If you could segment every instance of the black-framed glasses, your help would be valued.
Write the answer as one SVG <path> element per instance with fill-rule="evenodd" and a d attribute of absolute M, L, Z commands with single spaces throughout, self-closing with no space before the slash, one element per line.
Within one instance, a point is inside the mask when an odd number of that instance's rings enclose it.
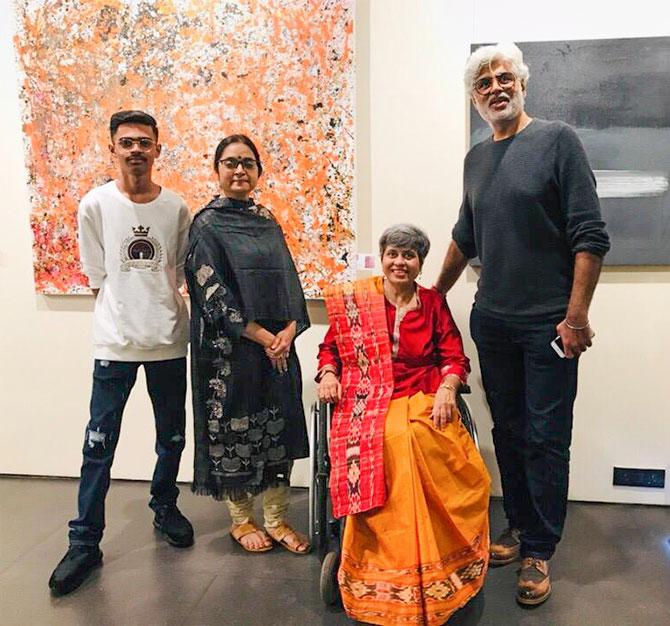
<path fill-rule="evenodd" d="M 219 159 L 219 163 L 223 164 L 224 167 L 229 170 L 236 170 L 240 164 L 244 168 L 242 169 L 249 171 L 254 170 L 257 166 L 256 160 L 251 158 L 246 158 L 228 157 L 220 160 Z"/>
<path fill-rule="evenodd" d="M 154 140 L 146 137 L 122 137 L 118 139 L 118 144 L 122 149 L 127 150 L 131 150 L 135 144 L 142 151 L 150 151 L 155 144 Z"/>
<path fill-rule="evenodd" d="M 507 71 L 500 72 L 491 77 L 491 76 L 484 77 L 477 79 L 474 83 L 474 89 L 481 95 L 486 95 L 491 92 L 493 85 L 493 81 L 495 80 L 501 88 L 505 89 L 511 87 L 515 82 L 517 77 L 514 73 Z"/>

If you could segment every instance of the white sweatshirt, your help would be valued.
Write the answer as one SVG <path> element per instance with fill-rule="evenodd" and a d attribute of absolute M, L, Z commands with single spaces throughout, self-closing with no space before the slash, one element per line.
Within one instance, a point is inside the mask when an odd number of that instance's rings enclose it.
<path fill-rule="evenodd" d="M 115 180 L 89 191 L 80 202 L 78 215 L 80 256 L 83 271 L 88 278 L 90 287 L 100 289 L 95 305 L 93 342 L 95 359 L 117 361 L 156 361 L 183 357 L 187 354 L 188 333 L 188 311 L 179 290 L 184 280 L 183 266 L 187 249 L 190 212 L 180 196 L 164 188 L 155 200 L 140 204 L 134 203 L 120 192 Z"/>

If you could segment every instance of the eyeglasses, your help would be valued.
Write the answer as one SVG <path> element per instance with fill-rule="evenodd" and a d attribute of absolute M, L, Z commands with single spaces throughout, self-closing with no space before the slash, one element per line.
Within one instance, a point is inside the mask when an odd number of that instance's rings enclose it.
<path fill-rule="evenodd" d="M 118 144 L 122 149 L 127 150 L 131 150 L 136 143 L 140 151 L 147 151 L 151 150 L 155 143 L 152 139 L 144 137 L 135 138 L 129 137 L 123 137 L 118 139 Z"/>
<path fill-rule="evenodd" d="M 241 163 L 244 170 L 251 171 L 257 167 L 257 163 L 255 159 L 249 158 L 245 158 L 227 157 L 229 158 L 220 159 L 219 162 L 223 164 L 226 169 L 231 170 L 236 170 Z"/>
<path fill-rule="evenodd" d="M 474 83 L 474 89 L 481 95 L 486 95 L 491 92 L 493 85 L 493 80 L 495 79 L 500 87 L 504 89 L 511 87 L 515 82 L 517 77 L 511 72 L 506 71 L 495 74 L 493 77 L 484 77 L 477 79 Z"/>

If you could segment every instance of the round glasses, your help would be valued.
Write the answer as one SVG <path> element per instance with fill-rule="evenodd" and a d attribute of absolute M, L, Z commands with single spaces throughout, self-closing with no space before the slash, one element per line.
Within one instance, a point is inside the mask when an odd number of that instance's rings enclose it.
<path fill-rule="evenodd" d="M 242 169 L 249 171 L 256 169 L 257 164 L 256 160 L 251 158 L 243 158 L 229 157 L 220 160 L 219 163 L 223 164 L 224 167 L 229 170 L 236 170 L 240 164 L 244 168 Z"/>
<path fill-rule="evenodd" d="M 503 90 L 510 87 L 516 82 L 516 77 L 514 73 L 507 71 L 497 73 L 493 76 L 488 76 L 477 79 L 474 83 L 474 89 L 481 95 L 486 95 L 492 91 L 494 79 Z"/>

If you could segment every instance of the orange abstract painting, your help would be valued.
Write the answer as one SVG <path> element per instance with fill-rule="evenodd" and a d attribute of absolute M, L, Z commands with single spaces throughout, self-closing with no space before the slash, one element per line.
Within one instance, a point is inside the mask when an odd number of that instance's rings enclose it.
<path fill-rule="evenodd" d="M 38 292 L 58 294 L 87 292 L 86 280 L 80 270 L 76 237 L 77 203 L 89 189 L 115 176 L 107 147 L 109 116 L 120 109 L 142 109 L 157 117 L 163 152 L 155 167 L 155 180 L 182 195 L 194 212 L 218 191 L 212 169 L 213 150 L 221 137 L 242 131 L 252 137 L 259 147 L 265 171 L 255 198 L 271 210 L 283 227 L 308 297 L 319 297 L 324 285 L 354 277 L 355 213 L 353 203 L 354 131 L 353 0 L 15 0 L 17 29 L 15 42 L 21 79 L 21 96 L 31 199 L 35 281 Z"/>

